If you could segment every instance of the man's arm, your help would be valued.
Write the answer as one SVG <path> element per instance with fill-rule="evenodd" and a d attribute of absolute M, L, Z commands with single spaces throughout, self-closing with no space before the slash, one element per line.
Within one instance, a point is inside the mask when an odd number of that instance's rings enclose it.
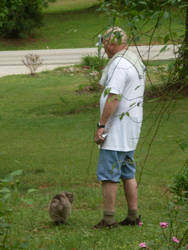
<path fill-rule="evenodd" d="M 119 95 L 110 93 L 106 101 L 102 115 L 100 119 L 100 123 L 101 125 L 105 125 L 109 118 L 110 118 L 117 108 L 119 103 L 118 96 Z M 94 139 L 94 141 L 98 144 L 102 143 L 104 141 L 104 137 L 103 139 L 102 135 L 104 132 L 104 128 L 99 128 L 96 132 Z"/>
<path fill-rule="evenodd" d="M 118 96 L 117 94 L 112 94 L 111 92 L 108 96 L 108 97 L 106 101 L 102 115 L 100 119 L 100 124 L 105 125 L 106 123 L 110 117 L 115 111 L 116 110 L 119 103 Z"/>

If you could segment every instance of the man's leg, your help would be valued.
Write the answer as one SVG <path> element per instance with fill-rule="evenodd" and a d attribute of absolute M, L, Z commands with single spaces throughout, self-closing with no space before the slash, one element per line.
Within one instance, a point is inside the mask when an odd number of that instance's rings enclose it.
<path fill-rule="evenodd" d="M 120 182 L 120 165 L 117 152 L 116 151 L 108 150 L 100 150 L 99 159 L 98 163 L 97 176 L 98 180 L 102 182 L 102 189 L 104 208 L 104 214 L 103 219 L 93 228 L 114 227 L 118 226 L 118 223 L 116 223 L 114 218 L 115 208 L 116 196 L 119 180 Z"/>
<path fill-rule="evenodd" d="M 138 204 L 137 189 L 137 183 L 135 177 L 136 168 L 134 160 L 134 151 L 128 151 L 130 152 L 126 152 L 126 156 L 124 160 L 123 164 L 121 168 L 122 173 L 121 174 L 122 182 L 123 180 L 124 191 L 127 203 L 128 209 L 128 215 L 124 220 L 119 223 L 121 225 L 137 225 L 140 223 L 140 219 L 138 216 L 138 207 L 137 202 Z"/>
<path fill-rule="evenodd" d="M 116 223 L 114 217 L 115 211 L 115 207 L 117 188 L 118 188 L 117 183 L 108 181 L 103 181 L 102 184 L 103 201 L 104 205 L 104 213 L 103 218 L 98 224 L 93 227 L 97 229 L 100 228 L 109 227 L 117 227 L 118 225 L 118 223 Z"/>
<path fill-rule="evenodd" d="M 137 219 L 138 217 L 137 212 L 138 214 L 137 197 L 137 183 L 135 178 L 131 179 L 124 179 L 123 181 L 125 197 L 126 197 L 128 208 L 128 218 L 133 221 Z"/>
<path fill-rule="evenodd" d="M 130 179 L 123 179 L 124 191 L 127 202 L 128 208 L 128 216 L 122 221 L 118 223 L 121 225 L 139 225 L 141 222 L 140 217 L 138 217 L 137 197 L 137 186 L 136 179 L 134 178 Z"/>
<path fill-rule="evenodd" d="M 103 219 L 106 223 L 110 225 L 111 224 L 115 223 L 114 215 L 115 211 L 115 204 L 116 200 L 117 188 L 118 188 L 117 183 L 111 182 L 102 182 L 103 201 L 104 203 L 104 215 Z"/>

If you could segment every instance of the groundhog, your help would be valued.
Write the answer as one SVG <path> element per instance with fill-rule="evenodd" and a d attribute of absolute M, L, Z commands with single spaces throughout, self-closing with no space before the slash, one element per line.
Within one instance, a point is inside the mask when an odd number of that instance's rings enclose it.
<path fill-rule="evenodd" d="M 67 220 L 70 215 L 72 209 L 72 205 L 74 198 L 73 193 L 69 192 L 61 192 L 53 197 L 49 205 L 49 214 L 53 221 L 55 225 L 64 224 L 65 224 Z"/>

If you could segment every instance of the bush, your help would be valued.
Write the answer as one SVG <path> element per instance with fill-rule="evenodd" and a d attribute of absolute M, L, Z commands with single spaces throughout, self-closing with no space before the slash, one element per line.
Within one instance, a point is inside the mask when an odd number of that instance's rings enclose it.
<path fill-rule="evenodd" d="M 31 197 L 29 197 L 32 193 L 38 191 L 35 189 L 28 189 L 24 197 L 21 197 L 21 194 L 19 189 L 20 185 L 19 177 L 23 174 L 23 170 L 16 170 L 4 178 L 0 180 L 0 249 L 22 249 L 23 248 L 19 246 L 18 247 L 16 242 L 14 242 L 15 246 L 11 244 L 11 248 L 10 247 L 7 243 L 8 243 L 8 239 L 11 228 L 11 214 L 13 214 L 16 202 L 22 201 L 26 204 L 32 204 L 32 200 Z"/>
<path fill-rule="evenodd" d="M 86 67 L 88 70 L 86 73 L 90 83 L 89 86 L 83 88 L 83 86 L 80 86 L 79 92 L 92 91 L 99 91 L 101 88 L 100 84 L 99 86 L 99 81 L 101 77 L 102 73 L 102 71 L 108 62 L 108 59 L 98 56 L 86 56 L 82 58 L 82 62 L 81 65 L 82 67 Z"/>
<path fill-rule="evenodd" d="M 48 1 L 53 1 L 51 0 L 1 0 L 0 3 L 0 35 L 3 37 L 21 37 L 30 35 L 33 30 L 34 29 L 40 27 L 42 23 L 42 11 L 43 7 L 47 6 Z"/>
<path fill-rule="evenodd" d="M 171 187 L 171 192 L 175 194 L 181 199 L 182 199 L 182 198 L 187 200 L 188 202 L 188 159 L 182 171 L 177 174 L 177 176 L 175 176 L 174 181 Z"/>
<path fill-rule="evenodd" d="M 19 176 L 24 172 L 22 170 L 18 170 L 13 172 L 3 179 L 0 179 L 0 243 L 0 249 L 7 249 L 6 246 L 5 246 L 9 230 L 10 230 L 11 226 L 10 222 L 8 218 L 12 211 L 13 210 L 9 207 L 9 203 L 8 200 L 14 196 L 17 198 L 19 180 L 15 178 Z"/>
<path fill-rule="evenodd" d="M 101 58 L 97 56 L 86 56 L 82 58 L 82 66 L 87 66 L 91 69 L 93 70 L 100 71 L 104 68 L 108 61 L 109 60 L 105 58 Z"/>

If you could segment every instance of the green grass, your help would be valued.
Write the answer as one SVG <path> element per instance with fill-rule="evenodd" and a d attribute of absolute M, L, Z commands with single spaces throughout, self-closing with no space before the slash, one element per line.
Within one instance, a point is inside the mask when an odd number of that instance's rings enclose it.
<path fill-rule="evenodd" d="M 145 241 L 149 244 L 153 244 L 152 250 L 160 250 L 161 233 L 158 222 L 167 220 L 167 205 L 169 197 L 168 186 L 171 182 L 173 177 L 183 165 L 187 154 L 181 151 L 177 144 L 176 140 L 183 140 L 188 137 L 187 131 L 188 115 L 188 99 L 178 99 L 176 105 L 171 111 L 170 118 L 167 113 L 163 120 L 158 134 L 152 146 L 150 155 L 145 166 L 141 184 L 139 188 L 139 210 L 142 215 L 144 223 L 143 227 L 132 227 L 98 231 L 92 230 L 92 226 L 99 221 L 102 215 L 102 201 L 100 185 L 96 180 L 95 174 L 98 154 L 98 150 L 93 141 L 93 136 L 99 114 L 97 106 L 99 95 L 95 93 L 91 94 L 87 93 L 81 95 L 76 92 L 80 84 L 87 84 L 85 77 L 81 74 L 66 73 L 61 69 L 50 72 L 41 73 L 34 77 L 24 75 L 16 76 L 11 76 L 0 78 L 0 128 L 1 132 L 0 149 L 0 178 L 17 169 L 24 169 L 24 175 L 20 177 L 20 195 L 8 204 L 14 211 L 9 217 L 11 228 L 7 240 L 10 249 L 50 249 L 83 250 L 94 249 L 101 250 L 118 249 L 137 250 L 139 243 Z M 66 226 L 54 227 L 48 215 L 48 204 L 53 195 L 62 190 L 75 192 L 75 200 L 72 214 Z M 150 128 L 156 125 L 154 122 L 160 109 L 166 102 L 151 103 L 146 101 L 144 108 L 145 117 L 140 142 L 136 151 L 137 167 L 137 178 L 139 178 L 143 161 L 147 153 L 149 142 L 154 131 Z M 120 184 L 117 200 L 116 219 L 120 221 L 125 215 L 127 210 L 123 197 L 122 184 Z M 37 192 L 33 194 L 25 194 L 29 188 L 37 188 Z M 26 201 L 30 199 L 32 201 L 29 206 Z"/>
<path fill-rule="evenodd" d="M 49 9 L 48 13 L 44 17 L 44 26 L 39 29 L 34 33 L 32 37 L 25 39 L 0 39 L 0 50 L 13 50 L 36 49 L 57 49 L 70 48 L 91 47 L 95 47 L 96 42 L 98 34 L 106 29 L 110 22 L 110 19 L 102 13 L 98 12 L 94 6 L 93 8 L 78 10 L 79 11 L 55 12 Z M 174 35 L 174 39 L 178 38 L 179 42 L 184 38 L 180 37 L 184 34 L 184 21 L 185 17 L 184 12 L 178 10 L 173 12 L 172 21 L 172 30 L 177 33 Z M 142 34 L 139 39 L 138 44 L 148 44 L 152 30 L 151 31 L 152 25 L 156 22 L 153 20 L 144 25 L 142 23 L 138 24 L 138 29 Z M 163 20 L 156 32 L 156 34 L 152 41 L 152 44 L 163 44 L 163 39 L 167 33 L 169 25 L 166 19 Z M 126 24 L 127 24 L 126 20 L 122 20 L 118 23 L 122 28 L 126 28 L 128 35 L 131 33 L 127 29 Z M 57 7 L 60 11 L 61 9 L 58 4 L 61 2 L 57 2 L 54 6 L 59 6 Z M 161 39 L 158 38 L 160 35 Z M 132 44 L 132 41 L 129 42 Z"/>
<path fill-rule="evenodd" d="M 57 48 L 55 49 L 70 48 L 91 47 L 95 47 L 95 43 L 96 39 L 98 33 L 107 26 L 108 20 L 103 14 L 95 13 L 95 9 L 90 9 L 86 11 L 71 12 L 59 14 L 46 14 L 44 18 L 44 26 L 37 30 L 33 38 L 29 38 L 25 40 L 0 40 L 0 50 L 33 49 L 44 49 L 48 48 L 50 49 Z M 87 19 L 87 25 L 85 24 Z M 97 17 L 97 22 L 95 21 Z"/>
<path fill-rule="evenodd" d="M 86 9 L 96 5 L 100 3 L 99 2 L 98 0 L 57 0 L 53 3 L 54 2 L 50 3 L 49 4 L 48 8 L 44 10 L 44 13 L 60 13 L 68 11 L 73 11 L 77 10 Z"/>

